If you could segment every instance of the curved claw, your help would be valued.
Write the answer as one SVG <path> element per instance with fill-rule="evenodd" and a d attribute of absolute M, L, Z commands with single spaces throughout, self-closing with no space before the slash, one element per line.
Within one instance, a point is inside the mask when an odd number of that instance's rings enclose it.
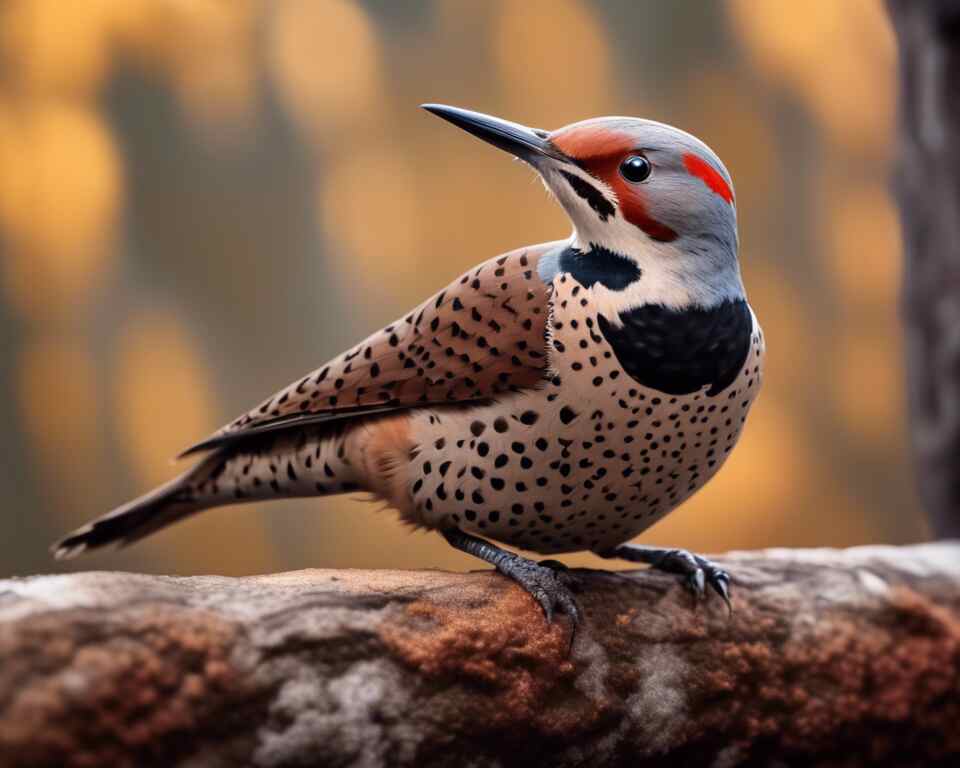
<path fill-rule="evenodd" d="M 580 613 L 579 608 L 574 598 L 568 591 L 565 590 L 558 594 L 558 602 L 563 612 L 568 615 L 574 625 L 579 625 L 580 621 Z"/>
<path fill-rule="evenodd" d="M 553 605 L 548 594 L 544 591 L 540 590 L 540 591 L 530 593 L 540 605 L 544 613 L 546 621 L 550 625 L 553 621 Z"/>
<path fill-rule="evenodd" d="M 702 568 L 697 567 L 696 569 L 690 572 L 685 581 L 688 588 L 695 598 L 699 599 L 703 599 L 705 595 L 706 576 Z"/>
<path fill-rule="evenodd" d="M 728 614 L 732 616 L 733 611 L 730 596 L 730 576 L 724 571 L 720 571 L 712 576 L 709 582 L 714 591 L 722 598 L 728 610 Z"/>

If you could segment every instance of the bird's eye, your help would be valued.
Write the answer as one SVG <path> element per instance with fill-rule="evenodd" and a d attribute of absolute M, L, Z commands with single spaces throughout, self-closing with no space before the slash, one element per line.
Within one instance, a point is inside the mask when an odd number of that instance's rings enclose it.
<path fill-rule="evenodd" d="M 650 162 L 643 155 L 630 155 L 620 164 L 620 173 L 626 180 L 634 183 L 641 182 L 648 178 L 652 170 Z"/>

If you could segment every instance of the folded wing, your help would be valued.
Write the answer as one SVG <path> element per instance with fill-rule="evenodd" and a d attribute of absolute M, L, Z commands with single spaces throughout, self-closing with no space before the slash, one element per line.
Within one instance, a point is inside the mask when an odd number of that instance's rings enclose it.
<path fill-rule="evenodd" d="M 200 443 L 187 450 L 183 455 L 218 447 L 265 432 L 353 418 L 423 405 L 483 401 L 513 390 L 534 387 L 543 379 L 546 364 L 545 337 L 549 290 L 537 274 L 537 264 L 542 254 L 559 244 L 549 243 L 513 251 L 476 266 L 398 321 L 382 329 L 342 355 L 285 388 Z"/>

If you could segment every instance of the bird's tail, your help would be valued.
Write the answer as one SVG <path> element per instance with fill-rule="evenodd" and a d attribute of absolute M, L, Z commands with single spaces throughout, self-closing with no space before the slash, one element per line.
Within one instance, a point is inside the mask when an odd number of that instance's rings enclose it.
<path fill-rule="evenodd" d="M 359 489 L 354 471 L 345 455 L 343 435 L 326 430 L 306 431 L 299 430 L 223 449 L 210 455 L 181 476 L 83 526 L 54 544 L 51 549 L 56 559 L 69 559 L 91 549 L 109 545 L 127 545 L 201 510 L 218 506 L 266 499 L 329 495 Z"/>
<path fill-rule="evenodd" d="M 190 498 L 189 490 L 191 471 L 119 507 L 72 532 L 53 545 L 51 551 L 56 559 L 71 559 L 88 550 L 110 545 L 124 546 L 148 535 L 153 532 L 188 516 L 205 507 Z"/>

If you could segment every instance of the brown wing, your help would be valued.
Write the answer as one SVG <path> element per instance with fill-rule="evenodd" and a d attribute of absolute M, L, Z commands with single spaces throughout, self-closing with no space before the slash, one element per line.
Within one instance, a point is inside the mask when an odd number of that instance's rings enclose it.
<path fill-rule="evenodd" d="M 424 405 L 482 400 L 513 389 L 534 387 L 543 377 L 546 361 L 544 332 L 548 311 L 548 290 L 536 272 L 540 256 L 559 243 L 547 243 L 510 252 L 475 267 L 400 320 L 384 328 L 344 354 L 282 390 L 183 454 L 209 449 L 263 432 Z"/>

